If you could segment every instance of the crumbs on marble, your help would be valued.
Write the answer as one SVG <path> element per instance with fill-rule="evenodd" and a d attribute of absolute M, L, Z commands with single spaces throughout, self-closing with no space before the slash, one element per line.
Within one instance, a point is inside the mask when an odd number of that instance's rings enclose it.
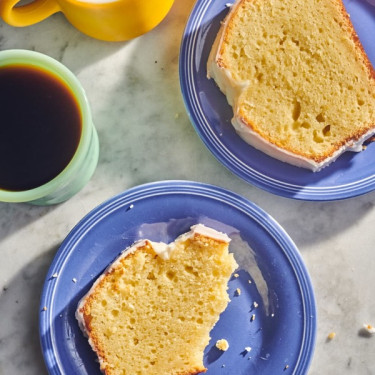
<path fill-rule="evenodd" d="M 364 329 L 370 334 L 375 334 L 375 327 L 373 325 L 369 324 L 363 324 Z"/>
<path fill-rule="evenodd" d="M 127 208 L 126 211 L 128 211 L 134 208 L 134 204 L 130 204 Z"/>
<path fill-rule="evenodd" d="M 334 332 L 330 332 L 327 337 L 328 340 L 330 341 L 334 339 L 336 335 L 336 333 Z"/>
<path fill-rule="evenodd" d="M 229 344 L 227 340 L 225 339 L 221 339 L 217 340 L 217 341 L 215 345 L 216 347 L 217 348 L 222 351 L 227 351 L 229 347 Z"/>

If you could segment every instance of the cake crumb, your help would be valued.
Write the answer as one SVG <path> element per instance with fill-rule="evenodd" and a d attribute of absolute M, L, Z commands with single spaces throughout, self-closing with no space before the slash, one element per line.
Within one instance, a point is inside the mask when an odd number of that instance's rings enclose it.
<path fill-rule="evenodd" d="M 251 347 L 245 347 L 245 349 L 243 349 L 247 352 L 250 352 L 251 351 Z"/>
<path fill-rule="evenodd" d="M 259 305 L 255 300 L 253 304 L 254 308 L 257 308 Z"/>
<path fill-rule="evenodd" d="M 52 276 L 52 278 L 57 278 L 58 277 L 58 273 L 54 273 Z"/>
<path fill-rule="evenodd" d="M 225 364 L 221 364 L 223 365 L 220 367 L 224 368 L 225 366 Z"/>
<path fill-rule="evenodd" d="M 236 278 L 240 277 L 239 276 L 238 272 L 237 274 L 236 272 L 233 276 Z"/>
<path fill-rule="evenodd" d="M 366 331 L 371 334 L 375 334 L 375 327 L 373 325 L 369 324 L 364 324 L 363 326 Z"/>
<path fill-rule="evenodd" d="M 250 321 L 254 321 L 255 319 L 255 314 L 252 314 Z"/>
<path fill-rule="evenodd" d="M 238 296 L 241 295 L 241 290 L 242 289 L 238 288 L 236 289 L 236 293 Z"/>
<path fill-rule="evenodd" d="M 248 283 L 251 284 L 253 282 L 250 280 L 248 280 Z"/>
<path fill-rule="evenodd" d="M 42 310 L 45 311 L 47 310 L 47 307 L 45 305 Z"/>
<path fill-rule="evenodd" d="M 74 278 L 71 280 L 75 283 L 78 281 L 76 280 L 78 279 Z"/>
<path fill-rule="evenodd" d="M 219 339 L 218 341 L 217 339 L 216 345 L 215 345 L 218 349 L 223 351 L 227 351 L 229 347 L 229 344 L 227 340 L 225 339 Z"/>
<path fill-rule="evenodd" d="M 333 340 L 335 338 L 336 334 L 335 332 L 330 332 L 327 337 L 329 340 Z"/>
<path fill-rule="evenodd" d="M 284 370 L 284 371 L 288 369 L 289 367 L 289 365 L 285 365 Z"/>

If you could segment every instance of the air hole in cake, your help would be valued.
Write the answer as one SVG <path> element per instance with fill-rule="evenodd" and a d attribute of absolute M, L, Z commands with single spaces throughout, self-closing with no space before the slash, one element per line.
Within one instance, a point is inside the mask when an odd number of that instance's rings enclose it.
<path fill-rule="evenodd" d="M 116 309 L 111 311 L 113 317 L 117 317 L 119 314 L 119 310 Z"/>
<path fill-rule="evenodd" d="M 323 143 L 324 140 L 323 139 L 320 135 L 319 136 L 316 130 L 314 132 L 313 138 L 314 142 L 319 143 Z"/>
<path fill-rule="evenodd" d="M 192 266 L 185 266 L 185 271 L 188 273 L 193 274 L 194 272 L 194 270 Z"/>
<path fill-rule="evenodd" d="M 331 135 L 331 131 L 330 133 L 331 126 L 329 125 L 328 125 L 324 127 L 322 131 L 324 136 L 329 136 Z"/>
<path fill-rule="evenodd" d="M 102 300 L 101 303 L 102 306 L 105 307 L 107 306 L 107 301 L 106 300 Z"/>
<path fill-rule="evenodd" d="M 166 274 L 167 278 L 171 280 L 173 280 L 175 276 L 175 273 L 172 271 L 168 271 Z"/>
<path fill-rule="evenodd" d="M 364 105 L 365 102 L 361 99 L 358 99 L 358 105 L 360 106 Z"/>
<path fill-rule="evenodd" d="M 198 318 L 197 321 L 198 324 L 203 324 L 203 322 L 202 318 Z"/>
<path fill-rule="evenodd" d="M 301 112 L 301 105 L 297 99 L 294 103 L 292 115 L 293 120 L 296 121 L 297 121 L 300 116 Z"/>
<path fill-rule="evenodd" d="M 321 123 L 322 122 L 326 121 L 325 120 L 325 119 L 322 113 L 320 113 L 316 116 L 316 120 Z"/>
<path fill-rule="evenodd" d="M 283 45 L 286 39 L 286 36 L 284 36 L 279 42 L 280 45 Z"/>
<path fill-rule="evenodd" d="M 306 128 L 304 129 L 308 129 L 311 128 L 311 124 L 307 122 L 303 122 L 301 125 L 301 127 Z"/>
<path fill-rule="evenodd" d="M 300 44 L 299 40 L 296 39 L 292 37 L 291 39 L 293 43 L 297 46 L 301 45 Z"/>
<path fill-rule="evenodd" d="M 147 277 L 147 279 L 151 280 L 155 280 L 156 278 L 153 272 L 150 272 Z"/>

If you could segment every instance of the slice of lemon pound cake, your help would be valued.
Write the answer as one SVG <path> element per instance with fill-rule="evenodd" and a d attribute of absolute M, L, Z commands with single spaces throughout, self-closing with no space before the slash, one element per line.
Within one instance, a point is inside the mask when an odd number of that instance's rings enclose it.
<path fill-rule="evenodd" d="M 208 59 L 208 78 L 212 77 L 225 94 L 234 111 L 232 123 L 239 135 L 248 143 L 273 157 L 291 164 L 317 171 L 329 164 L 345 151 L 360 151 L 365 140 L 375 133 L 375 73 L 361 45 L 341 0 L 239 0 L 232 8 L 221 27 Z"/>
<path fill-rule="evenodd" d="M 79 303 L 76 314 L 80 327 L 88 337 L 91 346 L 98 356 L 101 370 L 107 375 L 183 375 L 196 374 L 207 371 L 203 364 L 203 352 L 209 341 L 209 333 L 228 304 L 227 283 L 237 265 L 232 254 L 228 253 L 229 236 L 199 224 L 192 227 L 190 232 L 180 236 L 172 244 L 156 243 L 147 240 L 139 241 L 121 254 L 94 284 L 88 293 Z"/>

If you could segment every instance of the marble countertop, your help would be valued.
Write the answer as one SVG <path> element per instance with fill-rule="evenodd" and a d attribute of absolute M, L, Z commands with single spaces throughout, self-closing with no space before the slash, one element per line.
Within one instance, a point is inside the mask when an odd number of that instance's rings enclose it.
<path fill-rule="evenodd" d="M 375 300 L 373 296 L 375 281 L 375 192 L 351 199 L 333 202 L 313 202 L 292 200 L 267 193 L 242 181 L 222 166 L 206 148 L 195 132 L 186 113 L 180 91 L 178 72 L 179 47 L 184 27 L 194 0 L 177 0 L 166 18 L 157 28 L 145 35 L 129 42 L 117 43 L 102 42 L 85 36 L 73 28 L 60 13 L 36 25 L 25 28 L 13 28 L 0 21 L 0 50 L 19 48 L 34 50 L 50 55 L 64 64 L 76 74 L 87 92 L 100 140 L 100 157 L 97 169 L 89 184 L 73 198 L 62 204 L 50 207 L 0 203 L 0 375 L 47 375 L 39 345 L 38 328 L 38 309 L 41 290 L 46 272 L 60 244 L 73 226 L 86 214 L 101 202 L 131 187 L 148 182 L 170 179 L 193 180 L 212 184 L 229 189 L 244 196 L 272 215 L 285 229 L 297 245 L 309 271 L 315 290 L 318 313 L 318 329 L 315 354 L 309 371 L 311 375 L 352 373 L 358 375 L 375 373 L 375 337 L 366 337 L 360 333 L 364 322 L 375 324 Z M 327 335 L 333 331 L 337 333 L 335 339 L 327 342 Z"/>

